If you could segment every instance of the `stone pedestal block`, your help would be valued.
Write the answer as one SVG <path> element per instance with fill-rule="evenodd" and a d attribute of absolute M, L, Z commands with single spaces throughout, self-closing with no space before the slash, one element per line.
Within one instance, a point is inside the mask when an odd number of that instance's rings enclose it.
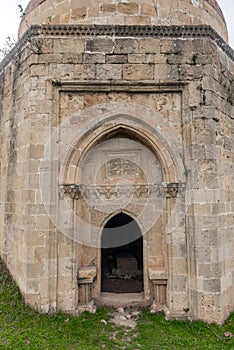
<path fill-rule="evenodd" d="M 97 274 L 97 267 L 95 266 L 89 266 L 87 267 L 82 267 L 78 269 L 78 273 L 77 277 L 79 290 L 79 299 L 78 310 L 78 314 L 80 314 L 85 311 L 88 311 L 95 314 L 96 308 L 92 299 L 92 292 L 91 294 L 92 285 L 96 278 Z"/>
<path fill-rule="evenodd" d="M 153 284 L 154 290 L 154 300 L 153 309 L 160 307 L 158 308 L 160 308 L 167 303 L 167 286 L 168 274 L 167 272 L 163 270 L 159 270 L 153 267 L 148 269 L 149 277 Z"/>

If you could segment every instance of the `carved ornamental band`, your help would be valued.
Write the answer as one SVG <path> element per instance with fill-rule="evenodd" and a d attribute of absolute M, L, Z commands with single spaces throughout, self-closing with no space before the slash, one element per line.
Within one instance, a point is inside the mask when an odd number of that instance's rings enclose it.
<path fill-rule="evenodd" d="M 110 200 L 115 199 L 126 197 L 143 198 L 148 198 L 152 197 L 161 198 L 165 197 L 168 198 L 176 198 L 180 192 L 180 194 L 185 191 L 185 183 L 162 183 L 158 184 L 154 184 L 114 185 L 106 185 L 88 186 L 81 184 L 66 184 L 62 185 L 63 191 L 62 191 L 64 196 L 68 196 L 74 200 L 77 200 L 82 198 L 87 199 L 87 198 L 100 199 Z"/>

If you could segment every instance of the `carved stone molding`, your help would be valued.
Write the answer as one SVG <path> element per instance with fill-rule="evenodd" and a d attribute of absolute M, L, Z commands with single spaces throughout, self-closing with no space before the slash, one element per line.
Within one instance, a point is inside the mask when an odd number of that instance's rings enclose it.
<path fill-rule="evenodd" d="M 73 199 L 76 200 L 80 199 L 81 197 L 82 185 L 74 184 L 71 184 L 67 185 L 63 185 L 63 191 L 61 191 L 61 194 L 65 195 L 63 196 L 68 196 Z"/>
<path fill-rule="evenodd" d="M 163 185 L 166 190 L 166 197 L 169 198 L 176 198 L 178 194 L 179 193 L 184 192 L 185 188 L 185 183 L 178 182 L 180 183 L 163 183 Z"/>
<path fill-rule="evenodd" d="M 126 37 L 130 36 L 139 37 L 172 37 L 176 38 L 181 37 L 185 38 L 196 37 L 209 37 L 217 42 L 218 45 L 220 45 L 221 41 L 227 45 L 224 41 L 211 26 L 207 25 L 182 25 L 184 26 L 176 25 L 165 26 L 161 25 L 160 26 L 150 25 L 73 25 L 65 24 L 63 25 L 33 25 L 34 32 L 37 31 L 38 35 L 67 36 L 89 36 L 93 37 L 98 36 L 107 36 Z"/>
<path fill-rule="evenodd" d="M 95 266 L 89 266 L 85 267 L 82 267 L 78 269 L 77 278 L 78 284 L 92 284 L 96 278 L 97 276 L 97 267 Z"/>
<path fill-rule="evenodd" d="M 164 198 L 162 197 L 171 198 L 176 198 L 178 194 L 184 192 L 185 188 L 185 183 L 161 183 L 159 184 L 144 184 L 122 185 L 106 185 L 86 186 L 82 184 L 66 184 L 62 185 L 62 191 L 64 196 L 68 196 L 74 200 L 82 199 L 96 199 L 111 200 L 121 198 Z"/>

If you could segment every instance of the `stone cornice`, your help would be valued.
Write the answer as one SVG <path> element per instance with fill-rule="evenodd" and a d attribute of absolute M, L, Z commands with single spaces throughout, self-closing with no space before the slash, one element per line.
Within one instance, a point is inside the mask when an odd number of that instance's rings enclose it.
<path fill-rule="evenodd" d="M 131 26 L 123 25 L 73 25 L 32 25 L 15 46 L 3 60 L 0 64 L 0 72 L 30 39 L 34 37 L 65 37 L 63 36 L 82 37 L 112 36 L 115 37 L 137 37 L 142 38 L 146 37 L 163 38 L 209 38 L 215 42 L 230 59 L 234 61 L 234 51 L 210 25 L 200 25 L 194 26 L 190 25 L 184 26 L 140 26 L 135 25 Z"/>
<path fill-rule="evenodd" d="M 59 81 L 51 81 L 52 84 L 57 87 L 60 92 L 68 91 L 72 91 L 105 92 L 121 92 L 125 91 L 130 92 L 181 92 L 188 83 L 189 82 L 184 81 L 180 81 L 172 82 L 174 81 L 162 82 L 157 83 L 154 81 L 136 81 L 122 80 L 121 82 L 118 80 L 110 80 L 112 81 L 104 80 L 93 80 L 67 81 Z"/>

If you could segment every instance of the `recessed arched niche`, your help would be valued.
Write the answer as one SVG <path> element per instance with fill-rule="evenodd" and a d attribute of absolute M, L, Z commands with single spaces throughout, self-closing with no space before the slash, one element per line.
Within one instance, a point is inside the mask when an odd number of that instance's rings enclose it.
<path fill-rule="evenodd" d="M 91 260 L 97 268 L 97 278 L 93 285 L 92 294 L 95 299 L 100 301 L 106 295 L 126 295 L 130 293 L 140 296 L 142 303 L 153 298 L 154 292 L 154 285 L 149 279 L 149 268 L 153 266 L 167 274 L 168 267 L 166 241 L 166 226 L 167 206 L 164 170 L 160 160 L 160 156 L 151 148 L 149 140 L 139 137 L 128 129 L 121 128 L 105 135 L 92 145 L 86 153 L 81 158 L 78 164 L 75 179 L 79 186 L 80 194 L 75 202 L 75 210 L 77 218 L 82 214 L 83 223 L 78 227 L 84 237 L 90 237 L 92 248 L 87 244 L 80 247 L 78 254 L 83 265 L 88 265 Z M 112 303 L 116 299 L 112 296 Z M 164 288 L 163 293 L 167 295 Z"/>

